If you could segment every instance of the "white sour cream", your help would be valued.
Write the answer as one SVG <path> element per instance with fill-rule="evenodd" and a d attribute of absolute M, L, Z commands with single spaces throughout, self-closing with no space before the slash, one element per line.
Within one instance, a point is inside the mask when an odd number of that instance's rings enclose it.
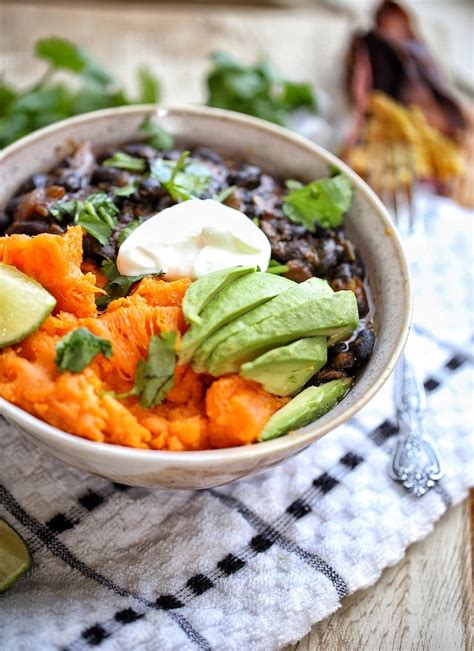
<path fill-rule="evenodd" d="M 117 268 L 121 275 L 130 276 L 163 272 L 168 281 L 186 277 L 193 279 L 214 271 L 242 265 L 259 266 L 262 271 L 267 271 L 271 254 L 271 246 L 265 235 L 245 214 L 218 201 L 210 199 L 205 200 L 193 199 L 175 205 L 156 214 L 142 224 L 130 234 L 120 247 L 117 259 Z"/>

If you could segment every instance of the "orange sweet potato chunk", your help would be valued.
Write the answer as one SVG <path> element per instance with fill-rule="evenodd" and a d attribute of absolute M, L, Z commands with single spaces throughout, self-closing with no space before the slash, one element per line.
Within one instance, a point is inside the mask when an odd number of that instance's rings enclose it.
<path fill-rule="evenodd" d="M 61 236 L 48 234 L 41 234 L 34 237 L 18 234 L 0 238 L 0 247 L 1 259 L 5 264 L 9 264 L 14 266 L 36 280 L 48 290 L 57 300 L 56 312 L 63 310 L 82 317 L 95 315 L 97 311 L 95 303 L 95 294 L 102 291 L 95 285 L 95 275 L 90 272 L 83 274 L 81 270 L 82 256 L 82 229 L 77 226 L 68 228 L 65 234 Z"/>
<path fill-rule="evenodd" d="M 206 395 L 206 413 L 209 419 L 208 433 L 211 446 L 220 448 L 252 443 L 256 441 L 261 431 L 271 416 L 287 402 L 288 398 L 280 398 L 265 391 L 259 384 L 236 375 L 229 375 L 219 379 L 212 384 Z"/>

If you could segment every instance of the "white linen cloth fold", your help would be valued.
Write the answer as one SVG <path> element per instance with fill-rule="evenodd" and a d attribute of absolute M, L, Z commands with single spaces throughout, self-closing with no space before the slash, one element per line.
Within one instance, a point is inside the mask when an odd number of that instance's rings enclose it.
<path fill-rule="evenodd" d="M 72 469 L 29 443 L 11 426 L 0 418 L 0 514 L 24 536 L 35 559 L 32 570 L 0 597 L 0 647 L 5 651 L 96 648 L 106 651 L 129 649 L 170 651 L 198 649 L 269 651 L 304 637 L 312 625 L 334 612 L 346 595 L 375 583 L 385 567 L 399 562 L 408 545 L 426 536 L 446 509 L 464 499 L 473 483 L 472 410 L 472 215 L 446 200 L 432 200 L 418 208 L 430 211 L 422 274 L 415 278 L 417 299 L 413 348 L 428 391 L 428 426 L 444 461 L 445 476 L 438 486 L 420 499 L 411 496 L 389 478 L 387 470 L 397 431 L 394 421 L 391 382 L 353 419 L 286 463 L 257 478 L 213 490 L 174 492 L 123 487 Z"/>

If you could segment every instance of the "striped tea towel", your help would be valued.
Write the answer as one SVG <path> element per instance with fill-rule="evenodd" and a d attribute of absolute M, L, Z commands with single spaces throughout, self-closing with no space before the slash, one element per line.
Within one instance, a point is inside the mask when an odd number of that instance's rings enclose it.
<path fill-rule="evenodd" d="M 303 637 L 314 623 L 335 612 L 344 597 L 375 582 L 384 568 L 401 560 L 409 544 L 426 536 L 446 509 L 464 498 L 472 483 L 472 355 L 470 348 L 472 216 L 445 200 L 434 200 L 420 209 L 429 210 L 429 230 L 425 247 L 427 267 L 417 281 L 418 308 L 413 342 L 420 371 L 424 374 L 429 404 L 429 427 L 443 458 L 446 474 L 437 487 L 420 499 L 412 497 L 388 477 L 387 468 L 396 437 L 390 382 L 359 415 L 290 461 L 257 478 L 221 488 L 199 492 L 170 492 L 127 487 L 75 471 L 33 446 L 3 419 L 0 423 L 0 514 L 25 537 L 34 556 L 34 568 L 0 598 L 0 648 L 4 651 L 29 651 L 57 649 L 114 651 L 119 650 L 272 650 Z"/>

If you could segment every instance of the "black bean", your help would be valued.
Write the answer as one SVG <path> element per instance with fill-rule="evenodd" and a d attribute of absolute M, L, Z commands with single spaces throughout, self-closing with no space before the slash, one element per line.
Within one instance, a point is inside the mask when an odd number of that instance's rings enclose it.
<path fill-rule="evenodd" d="M 192 151 L 192 156 L 195 157 L 205 159 L 210 161 L 216 164 L 220 164 L 222 161 L 222 157 L 218 153 L 207 147 L 203 146 L 197 146 Z"/>
<path fill-rule="evenodd" d="M 328 367 L 335 369 L 342 370 L 348 370 L 353 368 L 355 364 L 355 358 L 353 354 L 349 351 L 345 352 L 338 352 L 330 361 Z"/>
<path fill-rule="evenodd" d="M 45 220 L 33 220 L 31 221 L 19 221 L 13 222 L 7 231 L 7 235 L 20 234 L 24 234 L 30 236 L 34 236 L 42 233 L 61 234 L 65 231 L 57 224 L 51 223 Z"/>
<path fill-rule="evenodd" d="M 129 174 L 117 168 L 97 166 L 94 170 L 91 177 L 91 184 L 105 183 L 121 187 L 120 186 L 126 185 L 129 179 Z"/>
<path fill-rule="evenodd" d="M 142 197 L 153 198 L 157 198 L 166 195 L 167 193 L 166 189 L 162 187 L 162 186 L 159 180 L 154 178 L 145 178 L 140 181 L 138 188 L 139 195 Z"/>
<path fill-rule="evenodd" d="M 141 143 L 133 143 L 125 146 L 122 151 L 123 151 L 132 156 L 147 159 L 151 159 L 156 157 L 156 150 L 149 145 Z"/>
<path fill-rule="evenodd" d="M 375 335 L 372 329 L 368 328 L 364 328 L 359 333 L 354 341 L 349 345 L 353 353 L 360 361 L 364 361 L 368 360 L 372 353 L 375 343 Z"/>

